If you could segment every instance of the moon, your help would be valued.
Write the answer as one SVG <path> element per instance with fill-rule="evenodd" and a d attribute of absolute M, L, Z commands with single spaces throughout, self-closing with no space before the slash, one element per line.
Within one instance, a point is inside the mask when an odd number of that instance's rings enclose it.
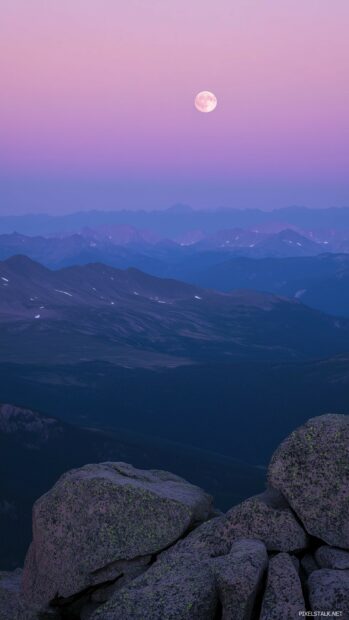
<path fill-rule="evenodd" d="M 205 113 L 211 112 L 216 109 L 217 103 L 217 98 L 212 92 L 208 91 L 201 91 L 196 95 L 195 100 L 195 106 L 198 111 Z"/>

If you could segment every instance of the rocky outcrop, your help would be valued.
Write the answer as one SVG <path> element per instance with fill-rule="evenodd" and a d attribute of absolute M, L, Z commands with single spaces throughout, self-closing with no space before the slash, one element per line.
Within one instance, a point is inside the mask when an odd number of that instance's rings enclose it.
<path fill-rule="evenodd" d="M 192 532 L 185 538 L 169 549 L 165 554 L 184 553 L 190 552 L 203 557 L 215 557 L 228 554 L 234 541 L 248 538 L 260 540 L 264 543 L 268 551 L 277 551 L 294 552 L 304 550 L 309 543 L 309 537 L 297 519 L 281 494 L 273 489 L 268 490 L 243 502 L 230 510 L 224 515 L 208 522 Z"/>
<path fill-rule="evenodd" d="M 108 603 L 96 611 L 90 620 L 210 620 L 215 617 L 218 602 L 217 601 L 214 575 L 209 565 L 194 558 L 177 556 L 158 561 L 143 575 L 115 594 Z"/>
<path fill-rule="evenodd" d="M 277 551 L 292 552 L 299 551 L 307 547 L 309 540 L 307 535 L 283 497 L 278 491 L 270 488 L 264 493 L 247 500 L 227 513 L 227 518 L 234 537 L 256 538 L 264 542 L 269 551 Z"/>
<path fill-rule="evenodd" d="M 345 548 L 349 548 L 349 456 L 348 452 L 349 440 L 349 416 L 328 414 L 310 420 L 303 426 L 292 433 L 280 446 L 272 458 L 268 473 L 268 481 L 271 486 L 281 491 L 309 534 L 322 540 L 329 545 Z"/>
<path fill-rule="evenodd" d="M 320 568 L 342 569 L 349 569 L 349 552 L 344 550 L 324 545 L 318 548 L 315 554 L 315 558 L 317 563 Z"/>
<path fill-rule="evenodd" d="M 292 559 L 288 554 L 280 553 L 271 559 L 269 563 L 267 583 L 262 605 L 260 620 L 293 620 L 300 617 L 300 612 L 305 610 L 305 602 L 303 596 L 301 583 L 298 572 Z"/>
<path fill-rule="evenodd" d="M 58 420 L 45 416 L 43 416 L 36 412 L 9 404 L 0 404 L 0 432 L 8 435 L 15 434 L 17 438 L 19 435 L 30 438 L 30 442 L 35 445 L 39 445 L 46 442 L 50 436 L 57 436 L 62 433 L 62 427 Z"/>
<path fill-rule="evenodd" d="M 259 541 L 253 540 L 239 540 L 233 544 L 229 554 L 220 558 L 216 559 L 213 565 L 219 599 L 222 607 L 222 620 L 248 620 L 252 619 L 255 609 L 257 597 L 262 588 L 264 574 L 268 565 L 268 555 L 264 544 Z"/>
<path fill-rule="evenodd" d="M 211 498 L 200 489 L 174 475 L 160 471 L 142 471 L 122 463 L 104 463 L 97 465 L 88 465 L 80 469 L 73 470 L 62 476 L 54 487 L 36 502 L 33 509 L 33 540 L 25 563 L 23 579 L 23 589 L 26 600 L 42 605 L 54 599 L 66 599 L 96 584 L 117 579 L 121 574 L 120 562 L 148 556 L 148 559 L 176 541 L 190 528 L 209 517 L 212 509 Z"/>
<path fill-rule="evenodd" d="M 336 612 L 343 612 L 339 615 L 346 620 L 349 618 L 349 575 L 348 571 L 322 569 L 312 573 L 308 581 L 309 597 L 310 605 L 312 610 L 320 610 Z"/>
<path fill-rule="evenodd" d="M 87 466 L 64 475 L 49 492 L 37 501 L 33 510 L 33 540 L 27 556 L 22 580 L 21 572 L 0 573 L 0 618 L 6 620 L 73 619 L 93 620 L 294 620 L 307 611 L 339 611 L 342 618 L 349 618 L 349 533 L 348 488 L 349 455 L 348 426 L 346 416 L 328 415 L 312 419 L 283 442 L 274 455 L 270 464 L 267 491 L 243 502 L 226 513 L 213 515 L 211 500 L 202 490 L 169 473 L 137 470 L 123 463 L 105 463 Z M 320 453 L 327 446 L 324 464 Z"/>

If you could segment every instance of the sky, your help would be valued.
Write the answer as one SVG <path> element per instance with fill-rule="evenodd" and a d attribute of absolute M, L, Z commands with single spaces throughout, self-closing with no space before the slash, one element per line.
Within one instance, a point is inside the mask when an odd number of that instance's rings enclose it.
<path fill-rule="evenodd" d="M 349 0 L 171 0 L 0 0 L 0 213 L 46 212 L 61 213 L 88 208 L 164 208 L 179 201 L 195 208 L 236 207 L 276 208 L 296 204 L 312 207 L 349 206 Z M 194 107 L 194 96 L 203 89 L 214 92 L 219 102 L 214 113 L 200 114 Z"/>

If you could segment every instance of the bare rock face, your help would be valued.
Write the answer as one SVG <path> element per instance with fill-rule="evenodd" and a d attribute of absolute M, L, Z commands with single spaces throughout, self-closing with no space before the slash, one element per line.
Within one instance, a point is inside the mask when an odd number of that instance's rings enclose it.
<path fill-rule="evenodd" d="M 215 557 L 228 554 L 234 541 L 247 538 L 261 540 L 269 551 L 299 551 L 306 548 L 309 542 L 309 538 L 280 493 L 272 489 L 269 489 L 263 493 L 246 500 L 240 504 L 234 507 L 225 514 L 209 521 L 200 526 L 164 554 L 185 553 L 190 552 L 202 557 Z"/>
<path fill-rule="evenodd" d="M 196 523 L 207 519 L 211 512 L 211 498 L 200 489 L 172 474 L 156 470 L 148 471 L 138 470 L 129 465 L 121 463 L 104 463 L 96 465 L 89 465 L 69 472 L 61 477 L 53 488 L 36 502 L 33 509 L 33 540 L 25 562 L 23 581 L 23 596 L 40 607 L 53 600 L 58 601 L 70 597 L 91 586 L 118 578 L 120 574 L 119 562 L 156 554 L 173 543 Z"/>
<path fill-rule="evenodd" d="M 282 495 L 277 491 L 273 489 L 269 489 L 263 493 L 247 500 L 230 510 L 226 515 L 230 526 L 232 535 L 236 538 L 242 537 L 249 538 L 255 538 L 263 541 L 269 551 L 278 551 L 289 552 L 302 550 L 307 547 L 309 540 L 307 535 L 304 530 L 295 517 Z"/>
<path fill-rule="evenodd" d="M 308 585 L 309 598 L 311 610 L 316 611 L 320 610 L 329 611 L 337 611 L 342 612 L 341 617 L 345 619 L 349 618 L 349 570 L 340 570 L 322 569 L 312 573 L 309 578 Z"/>
<path fill-rule="evenodd" d="M 106 604 L 102 606 L 92 615 L 91 620 L 160 620 L 212 620 L 215 616 L 218 603 L 217 599 L 214 575 L 208 563 L 186 557 L 179 556 L 156 562 L 145 574 L 139 577 L 114 595 Z"/>
<path fill-rule="evenodd" d="M 317 549 L 315 554 L 315 558 L 320 568 L 343 569 L 341 570 L 349 569 L 349 552 L 336 548 L 324 545 Z"/>
<path fill-rule="evenodd" d="M 214 518 L 204 523 L 191 532 L 184 538 L 180 540 L 169 549 L 163 552 L 159 557 L 170 557 L 176 555 L 191 555 L 201 559 L 210 559 L 228 554 L 231 548 L 233 542 L 231 538 L 229 524 L 225 515 Z"/>
<path fill-rule="evenodd" d="M 262 587 L 262 582 L 268 563 L 268 556 L 265 546 L 262 542 L 255 540 L 239 540 L 233 544 L 230 553 L 226 556 L 217 559 L 213 561 L 214 570 L 218 593 L 222 608 L 222 620 L 250 620 L 253 616 L 255 606 L 256 598 Z"/>
<path fill-rule="evenodd" d="M 349 417 L 344 415 L 334 415 L 329 414 L 308 420 L 306 424 L 295 431 L 281 444 L 274 454 L 269 467 L 268 478 L 270 484 L 281 491 L 303 524 L 308 533 L 331 545 L 349 549 Z"/>
<path fill-rule="evenodd" d="M 303 596 L 301 584 L 297 570 L 291 556 L 285 553 L 280 553 L 270 560 L 269 565 L 267 583 L 262 605 L 260 620 L 295 620 L 300 618 L 299 612 L 306 609 L 305 602 Z"/>

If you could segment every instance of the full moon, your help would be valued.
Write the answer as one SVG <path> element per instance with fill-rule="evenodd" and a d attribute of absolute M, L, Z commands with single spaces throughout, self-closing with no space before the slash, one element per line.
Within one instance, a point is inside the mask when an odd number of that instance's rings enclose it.
<path fill-rule="evenodd" d="M 217 104 L 217 98 L 212 92 L 208 91 L 203 91 L 198 93 L 195 99 L 195 106 L 198 111 L 205 113 L 212 112 L 216 108 Z"/>

